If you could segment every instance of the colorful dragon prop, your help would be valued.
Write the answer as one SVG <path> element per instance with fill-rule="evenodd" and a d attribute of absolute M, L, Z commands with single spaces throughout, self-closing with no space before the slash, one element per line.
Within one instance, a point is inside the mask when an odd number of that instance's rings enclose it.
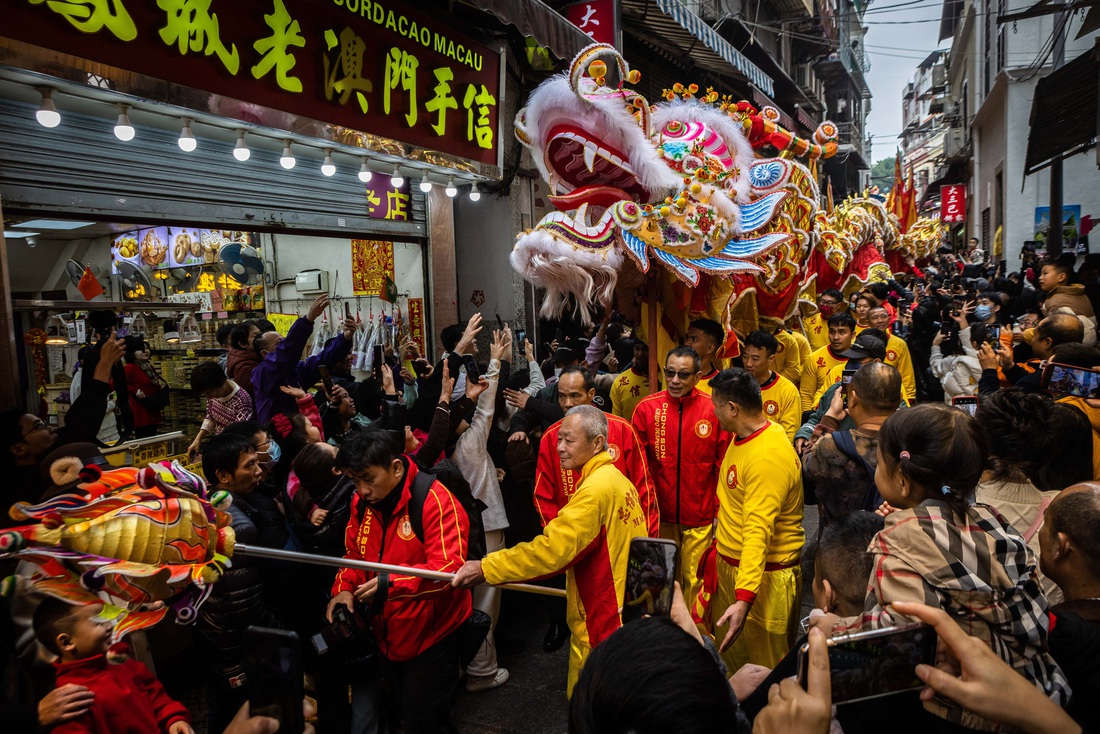
<path fill-rule="evenodd" d="M 40 522 L 0 532 L 0 554 L 29 563 L 32 570 L 26 577 L 32 589 L 76 603 L 105 602 L 105 617 L 116 621 L 112 642 L 126 634 L 158 623 L 171 607 L 178 623 L 188 624 L 196 621 L 198 608 L 209 595 L 216 580 L 231 561 L 235 538 L 227 512 L 229 493 L 217 492 L 208 500 L 205 481 L 173 461 L 171 466 L 151 465 L 141 470 L 126 468 L 101 473 L 94 467 L 84 468 L 76 493 L 61 495 L 39 505 L 18 504 L 9 511 L 13 519 Z M 13 580 L 4 582 L 8 592 L 15 585 Z"/>
<path fill-rule="evenodd" d="M 803 165 L 787 158 L 757 159 L 753 147 L 776 146 L 787 156 L 828 157 L 836 151 L 836 127 L 828 122 L 819 127 L 813 143 L 792 135 L 777 125 L 778 111 L 720 99 L 712 89 L 696 100 L 697 87 L 677 85 L 665 93 L 666 101 L 654 106 L 624 84 L 636 84 L 640 77 L 611 46 L 596 43 L 578 54 L 567 73 L 549 79 L 537 88 L 515 120 L 516 137 L 529 149 L 550 190 L 550 202 L 558 209 L 518 236 L 510 261 L 523 278 L 547 290 L 541 315 L 558 318 L 570 307 L 586 323 L 594 304 L 626 311 L 654 262 L 661 264 L 658 274 L 662 337 L 674 340 L 685 331 L 689 314 L 704 314 L 729 325 L 731 299 L 752 290 L 752 308 L 785 317 L 793 310 L 800 283 L 800 271 L 815 243 L 813 229 L 819 193 L 813 177 Z M 618 67 L 619 86 L 607 85 L 605 57 Z"/>

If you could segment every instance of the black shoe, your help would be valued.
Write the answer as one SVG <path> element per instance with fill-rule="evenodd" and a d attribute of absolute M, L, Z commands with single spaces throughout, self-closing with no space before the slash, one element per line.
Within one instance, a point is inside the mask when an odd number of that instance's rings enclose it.
<path fill-rule="evenodd" d="M 552 622 L 544 638 L 543 645 L 544 651 L 549 653 L 559 650 L 569 638 L 570 632 L 566 625 L 556 622 Z"/>

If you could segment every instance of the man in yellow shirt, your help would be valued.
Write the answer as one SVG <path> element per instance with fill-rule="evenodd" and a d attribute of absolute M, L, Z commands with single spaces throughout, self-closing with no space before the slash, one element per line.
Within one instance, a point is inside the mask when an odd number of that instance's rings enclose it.
<path fill-rule="evenodd" d="M 533 579 L 566 570 L 567 618 L 571 633 L 567 694 L 571 694 L 588 653 L 622 625 L 618 610 L 622 607 L 630 540 L 647 535 L 646 520 L 634 487 L 616 467 L 607 451 L 608 422 L 603 412 L 590 404 L 571 408 L 560 426 L 557 446 L 562 468 L 582 473 L 575 493 L 535 540 L 486 555 L 482 561 L 468 561 L 460 568 L 451 585 L 465 589 L 484 583 L 497 584 Z"/>
<path fill-rule="evenodd" d="M 844 369 L 850 366 L 857 369 L 864 364 L 875 361 L 886 362 L 886 334 L 880 330 L 868 327 L 857 335 L 850 349 L 841 354 L 847 361 L 843 364 L 833 368 L 822 385 L 814 400 L 814 405 L 818 406 L 829 388 L 843 379 Z M 905 398 L 905 391 L 903 386 L 902 397 Z"/>
<path fill-rule="evenodd" d="M 747 371 L 728 368 L 712 381 L 714 409 L 722 428 L 734 435 L 721 467 L 718 490 L 719 510 L 716 532 L 717 566 L 717 587 L 707 609 L 706 620 L 715 639 L 721 639 L 719 650 L 731 673 L 750 663 L 773 668 L 786 655 L 797 636 L 801 586 L 800 554 L 804 543 L 802 474 L 799 460 L 782 428 L 766 419 L 758 383 Z"/>
<path fill-rule="evenodd" d="M 837 289 L 827 289 L 821 293 L 818 299 L 818 312 L 803 320 L 803 327 L 812 351 L 820 349 L 828 344 L 828 321 L 835 313 L 839 313 L 843 308 L 843 294 Z"/>
<path fill-rule="evenodd" d="M 763 412 L 768 419 L 781 425 L 791 441 L 801 424 L 801 399 L 798 389 L 789 380 L 772 369 L 778 343 L 774 336 L 760 329 L 749 334 L 742 344 L 742 362 L 745 370 L 752 374 L 760 386 L 763 403 Z"/>
<path fill-rule="evenodd" d="M 796 385 L 800 380 L 804 359 L 799 342 L 792 331 L 786 328 L 785 323 L 780 320 L 767 317 L 760 317 L 760 327 L 773 335 L 777 341 L 778 345 L 772 369 Z"/>
<path fill-rule="evenodd" d="M 868 320 L 871 328 L 878 329 L 888 336 L 884 362 L 893 366 L 898 370 L 902 378 L 902 395 L 909 404 L 913 404 L 916 398 L 916 390 L 915 375 L 911 357 L 906 342 L 899 337 L 889 332 L 890 320 L 889 312 L 882 306 L 873 306 L 868 313 Z"/>
<path fill-rule="evenodd" d="M 718 354 L 725 341 L 725 331 L 719 323 L 710 319 L 701 318 L 691 322 L 684 340 L 684 345 L 693 348 L 699 356 L 701 367 L 701 378 L 695 387 L 710 396 L 709 380 L 718 374 L 720 367 Z"/>
<path fill-rule="evenodd" d="M 635 338 L 632 364 L 630 368 L 615 376 L 610 392 L 613 414 L 630 421 L 637 405 L 640 401 L 650 394 L 648 372 L 648 345 Z"/>
<path fill-rule="evenodd" d="M 816 402 L 815 397 L 834 366 L 843 365 L 847 360 L 840 354 L 851 347 L 856 325 L 854 318 L 847 312 L 832 315 L 828 321 L 828 334 L 829 344 L 813 352 L 804 367 L 799 386 L 801 401 L 801 408 L 804 413 L 813 409 Z"/>

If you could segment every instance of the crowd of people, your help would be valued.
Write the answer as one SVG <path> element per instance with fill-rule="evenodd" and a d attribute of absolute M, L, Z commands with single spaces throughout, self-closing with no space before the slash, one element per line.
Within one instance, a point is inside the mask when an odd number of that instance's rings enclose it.
<path fill-rule="evenodd" d="M 508 684 L 493 638 L 502 603 L 499 584 L 530 581 L 565 590 L 566 600 L 548 598 L 545 651 L 568 647 L 569 729 L 574 732 L 753 731 L 765 732 L 980 731 L 1076 732 L 1100 729 L 1100 607 L 1100 394 L 1075 388 L 1073 375 L 1100 372 L 1096 343 L 1097 266 L 1070 256 L 1003 277 L 999 267 L 943 255 L 931 264 L 847 295 L 827 289 L 798 316 L 732 338 L 723 325 L 703 317 L 691 322 L 682 343 L 651 364 L 644 333 L 610 312 L 591 330 L 567 322 L 541 350 L 508 329 L 486 330 L 480 315 L 441 330 L 442 358 L 433 364 L 408 339 L 385 349 L 370 378 L 356 380 L 351 371 L 354 322 L 303 360 L 316 320 L 330 304 L 322 295 L 283 337 L 268 322 L 245 322 L 226 334 L 226 360 L 201 363 L 190 376 L 193 391 L 207 400 L 203 426 L 188 450 L 212 490 L 229 492 L 232 524 L 238 543 L 406 567 L 410 574 L 235 558 L 201 608 L 196 629 L 210 715 L 200 728 L 140 662 L 107 663 L 105 630 L 95 609 L 15 597 L 6 613 L 4 710 L 18 731 L 264 731 L 265 719 L 247 715 L 248 626 L 293 629 L 300 637 L 318 732 L 453 732 L 452 711 L 460 685 L 473 694 Z M 11 411 L 0 416 L 8 474 L 3 503 L 36 502 L 73 490 L 54 466 L 63 456 L 94 464 L 112 389 L 123 379 L 139 402 L 159 389 L 143 365 L 144 344 L 118 338 L 105 323 L 63 429 L 53 429 L 33 414 Z M 914 685 L 885 697 L 833 702 L 828 641 L 911 622 L 928 624 L 938 635 L 939 653 L 909 671 Z M 670 540 L 678 549 L 670 615 L 621 624 L 627 561 L 634 538 Z M 138 402 L 127 421 L 136 433 L 156 423 L 154 405 Z M 47 686 L 32 659 L 55 659 Z M 814 612 L 802 619 L 803 587 L 812 591 Z M 316 636 L 339 641 L 322 649 L 307 642 Z"/>

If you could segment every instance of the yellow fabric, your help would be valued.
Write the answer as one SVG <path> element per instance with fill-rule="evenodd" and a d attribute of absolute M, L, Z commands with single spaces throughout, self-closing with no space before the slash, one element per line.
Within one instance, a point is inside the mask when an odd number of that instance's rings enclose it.
<path fill-rule="evenodd" d="M 845 364 L 847 360 L 835 358 L 828 345 L 812 352 L 810 359 L 804 366 L 799 386 L 801 401 L 801 408 L 803 412 L 812 410 L 819 400 L 819 392 L 823 392 L 823 386 L 827 387 L 830 383 L 826 381 L 831 370 L 836 366 Z"/>
<path fill-rule="evenodd" d="M 1100 411 L 1087 404 L 1085 399 L 1074 396 L 1064 396 L 1057 401 L 1063 403 L 1079 408 L 1088 417 L 1093 429 L 1092 437 L 1093 449 L 1093 462 L 1094 480 L 1100 481 Z"/>
<path fill-rule="evenodd" d="M 700 379 L 695 388 L 708 395 L 712 395 L 712 390 L 710 386 L 710 379 L 717 375 L 717 371 L 704 379 Z"/>
<path fill-rule="evenodd" d="M 825 347 L 828 343 L 828 327 L 827 320 L 823 318 L 820 313 L 816 313 L 809 317 L 803 320 L 803 327 L 812 352 Z"/>
<path fill-rule="evenodd" d="M 679 524 L 661 522 L 660 527 L 660 537 L 675 541 L 679 550 L 679 566 L 677 575 L 685 600 L 693 600 L 697 598 L 702 583 L 697 574 L 699 561 L 711 543 L 713 528 L 710 524 L 700 527 L 690 527 Z"/>
<path fill-rule="evenodd" d="M 747 617 L 741 634 L 721 656 L 731 675 L 748 663 L 774 668 L 789 651 L 797 639 L 801 589 L 801 568 L 794 568 L 765 572 L 760 585 L 760 591 Z M 714 623 L 736 600 L 734 594 L 738 584 L 738 573 L 743 570 L 718 559 L 718 589 L 709 608 L 708 617 L 709 629 L 718 644 L 722 641 L 727 631 L 726 627 L 715 628 Z"/>
<path fill-rule="evenodd" d="M 787 435 L 789 440 L 793 442 L 795 434 L 801 425 L 801 397 L 798 389 L 791 381 L 780 375 L 768 388 L 762 387 L 763 412 L 769 420 L 782 426 Z"/>
<path fill-rule="evenodd" d="M 612 403 L 612 414 L 630 421 L 638 403 L 650 394 L 648 377 L 636 373 L 633 368 L 617 375 L 610 391 L 610 395 Z"/>
<path fill-rule="evenodd" d="M 569 650 L 567 680 L 567 698 L 571 697 L 572 692 L 579 678 L 580 673 L 588 656 L 591 652 L 592 648 L 583 642 L 577 639 L 576 635 L 571 635 L 569 642 Z"/>
<path fill-rule="evenodd" d="M 893 366 L 900 372 L 902 380 L 902 394 L 906 401 L 911 404 L 916 400 L 916 393 L 915 375 L 911 357 L 906 342 L 900 338 L 891 334 L 888 339 L 885 363 Z"/>
<path fill-rule="evenodd" d="M 535 540 L 489 554 L 482 560 L 482 570 L 488 583 L 495 585 L 547 576 L 566 569 L 567 621 L 574 639 L 584 647 L 591 646 L 586 622 L 587 612 L 582 603 L 573 564 L 602 535 L 614 582 L 614 593 L 618 609 L 622 606 L 629 547 L 632 537 L 646 537 L 646 521 L 635 488 L 613 464 L 609 454 L 604 452 L 592 458 L 583 468 L 577 490 Z M 570 688 L 580 670 L 573 671 L 574 655 L 570 653 Z M 578 658 L 578 666 L 583 663 L 583 655 Z"/>
<path fill-rule="evenodd" d="M 773 333 L 779 344 L 772 366 L 775 371 L 793 383 L 800 382 L 803 361 L 799 344 L 793 333 L 785 329 L 781 329 Z"/>
<path fill-rule="evenodd" d="M 719 505 L 717 532 L 717 549 L 722 555 L 741 560 L 741 570 L 738 588 L 750 594 L 759 594 L 766 562 L 788 564 L 798 561 L 804 543 L 802 474 L 799 460 L 783 428 L 777 424 L 770 424 L 746 439 L 736 439 L 730 443 L 722 464 L 718 487 Z"/>
<path fill-rule="evenodd" d="M 861 332 L 870 327 L 868 326 L 862 326 L 857 323 L 853 336 L 853 337 L 858 336 Z M 854 312 L 853 315 L 854 318 Z"/>
<path fill-rule="evenodd" d="M 797 346 L 799 357 L 799 369 L 794 378 L 788 378 L 796 387 L 801 377 L 802 366 L 808 361 L 813 350 L 806 336 L 801 331 L 791 331 L 790 334 Z"/>

